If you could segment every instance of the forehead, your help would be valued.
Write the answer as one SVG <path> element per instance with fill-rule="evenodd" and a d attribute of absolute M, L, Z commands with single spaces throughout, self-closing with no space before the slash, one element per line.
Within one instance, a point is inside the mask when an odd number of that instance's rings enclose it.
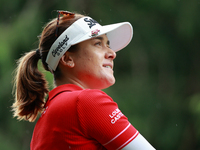
<path fill-rule="evenodd" d="M 88 43 L 92 42 L 96 40 L 100 40 L 107 43 L 108 45 L 109 43 L 109 42 L 108 38 L 106 34 L 102 35 L 99 36 L 95 37 L 94 37 L 85 41 L 78 43 L 78 45 L 90 44 Z"/>
<path fill-rule="evenodd" d="M 77 44 L 77 48 L 78 48 L 80 52 L 80 49 L 84 49 L 85 51 L 85 47 L 87 50 L 88 46 L 90 47 L 92 45 L 94 45 L 94 43 L 100 41 L 105 44 L 109 46 L 110 44 L 110 43 L 106 35 L 105 34 L 103 35 L 99 35 L 101 36 L 94 37 L 88 40 L 81 42 Z"/>
<path fill-rule="evenodd" d="M 98 36 L 91 39 L 92 40 L 96 39 L 108 41 L 108 38 L 106 34 L 105 34 Z"/>
<path fill-rule="evenodd" d="M 105 44 L 110 45 L 110 42 L 106 34 L 103 35 L 101 35 L 93 38 L 89 40 L 93 41 L 96 40 L 102 40 L 100 41 L 107 43 Z"/>

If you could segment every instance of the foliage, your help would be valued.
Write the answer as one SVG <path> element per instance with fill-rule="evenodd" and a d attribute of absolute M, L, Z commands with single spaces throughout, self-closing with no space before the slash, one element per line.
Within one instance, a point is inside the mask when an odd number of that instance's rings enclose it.
<path fill-rule="evenodd" d="M 74 1 L 60 0 L 36 0 L 32 1 L 28 0 L 9 0 L 11 1 L 1 0 L 0 5 L 1 18 L 0 19 L 0 49 L 1 53 L 0 58 L 0 80 L 2 85 L 0 89 L 0 149 L 9 150 L 27 150 L 31 139 L 34 123 L 29 123 L 24 121 L 20 122 L 12 118 L 11 108 L 10 107 L 13 101 L 12 90 L 12 73 L 16 65 L 16 60 L 25 52 L 37 48 L 38 41 L 37 37 L 40 33 L 44 24 L 57 15 L 54 10 L 65 10 L 74 11 L 88 15 L 94 18 L 102 24 L 107 24 L 124 21 L 130 21 L 134 28 L 134 37 L 131 43 L 123 50 L 117 53 L 117 57 L 115 61 L 115 70 L 116 84 L 105 90 L 118 104 L 123 113 L 128 117 L 130 121 L 147 139 L 156 149 L 167 150 L 186 150 L 190 149 L 195 150 L 200 150 L 200 131 L 199 127 L 200 123 L 200 57 L 200 44 L 199 40 L 200 28 L 200 22 L 199 18 L 200 12 L 200 0 L 194 0 L 187 1 L 179 0 L 164 0 L 160 1 L 156 0 L 117 0 L 113 1 L 99 0 L 72 0 Z M 52 84 L 52 76 L 47 74 L 48 81 Z"/>

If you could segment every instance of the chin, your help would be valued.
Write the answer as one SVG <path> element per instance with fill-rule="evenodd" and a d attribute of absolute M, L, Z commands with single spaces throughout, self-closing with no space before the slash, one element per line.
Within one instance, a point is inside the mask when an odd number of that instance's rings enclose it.
<path fill-rule="evenodd" d="M 91 89 L 101 89 L 99 90 L 105 89 L 115 84 L 115 77 L 113 76 L 109 76 L 102 78 L 103 77 L 96 78 L 92 80 L 89 80 L 88 84 Z"/>
<path fill-rule="evenodd" d="M 101 89 L 104 89 L 109 88 L 111 86 L 115 84 L 115 78 L 113 78 L 109 80 L 108 79 L 105 85 L 104 84 L 104 88 Z"/>

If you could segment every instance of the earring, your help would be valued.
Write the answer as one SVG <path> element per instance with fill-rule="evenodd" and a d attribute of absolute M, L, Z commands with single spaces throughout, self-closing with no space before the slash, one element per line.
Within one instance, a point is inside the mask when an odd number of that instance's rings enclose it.
<path fill-rule="evenodd" d="M 74 64 L 70 63 L 69 66 L 72 67 L 73 65 Z"/>

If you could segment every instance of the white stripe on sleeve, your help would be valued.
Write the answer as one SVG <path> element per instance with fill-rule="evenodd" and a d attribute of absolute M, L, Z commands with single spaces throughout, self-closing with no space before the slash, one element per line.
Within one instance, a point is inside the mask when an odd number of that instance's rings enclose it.
<path fill-rule="evenodd" d="M 121 150 L 155 150 L 155 148 L 143 137 L 140 133 L 138 136 L 127 145 Z"/>
<path fill-rule="evenodd" d="M 131 124 L 129 122 L 129 125 L 117 135 L 112 139 L 106 143 L 102 145 L 104 146 L 108 144 L 114 140 L 119 136 L 125 132 L 130 126 Z"/>

